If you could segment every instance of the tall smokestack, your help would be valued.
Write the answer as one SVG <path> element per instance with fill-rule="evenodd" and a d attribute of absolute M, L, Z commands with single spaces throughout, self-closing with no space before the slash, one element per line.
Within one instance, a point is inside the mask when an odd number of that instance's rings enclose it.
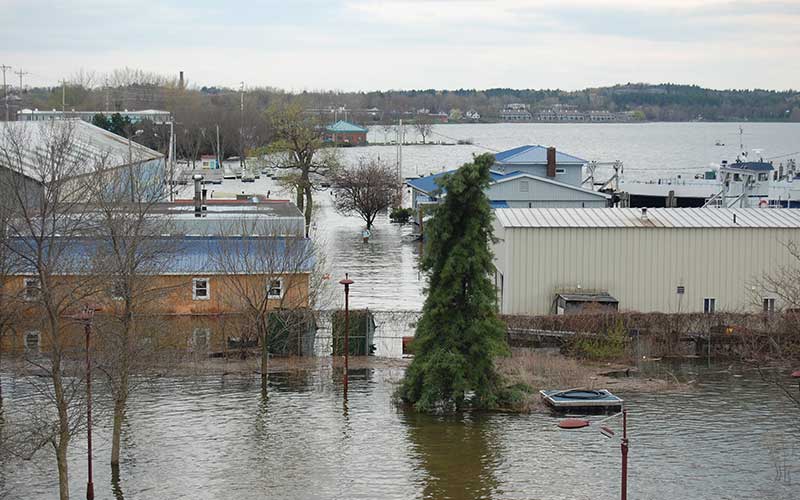
<path fill-rule="evenodd" d="M 181 71 L 179 73 L 179 88 L 182 89 L 184 88 L 184 73 L 185 72 Z"/>
<path fill-rule="evenodd" d="M 204 177 L 200 174 L 196 174 L 193 176 L 194 184 L 194 213 L 195 217 L 202 217 L 202 195 L 201 182 Z"/>
<path fill-rule="evenodd" d="M 556 147 L 548 147 L 547 150 L 547 174 L 546 172 L 547 177 L 555 178 L 556 174 Z"/>

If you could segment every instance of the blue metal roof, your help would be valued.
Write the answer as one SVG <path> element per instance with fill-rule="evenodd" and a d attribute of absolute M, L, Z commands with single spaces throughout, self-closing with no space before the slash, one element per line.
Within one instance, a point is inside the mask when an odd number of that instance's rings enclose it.
<path fill-rule="evenodd" d="M 456 172 L 456 170 L 447 171 L 406 181 L 407 184 L 415 189 L 424 193 L 429 194 L 440 191 L 444 192 L 437 183 L 438 180 L 444 176 Z M 519 170 L 507 173 L 502 173 L 494 171 L 490 171 L 491 182 L 495 182 L 506 177 L 509 177 L 520 174 Z"/>
<path fill-rule="evenodd" d="M 296 272 L 310 272 L 316 264 L 311 240 L 306 238 L 236 237 L 186 237 L 168 237 L 148 240 L 141 250 L 149 255 L 159 255 L 160 258 L 148 260 L 147 269 L 141 269 L 142 274 L 172 274 L 177 275 L 202 274 L 282 274 Z M 95 265 L 109 250 L 107 241 L 88 238 L 67 240 L 53 240 L 59 268 L 53 271 L 57 274 L 84 274 L 97 271 Z M 15 249 L 14 254 L 28 255 L 35 249 L 30 240 L 17 239 L 10 242 L 10 246 Z M 35 275 L 35 269 L 23 259 L 14 259 L 20 262 L 12 274 Z"/>
<path fill-rule="evenodd" d="M 495 154 L 495 162 L 502 164 L 547 164 L 547 148 L 540 145 L 525 145 Z M 556 150 L 556 164 L 583 164 L 588 163 L 586 160 Z"/>
<path fill-rule="evenodd" d="M 501 208 L 509 208 L 507 201 L 503 200 L 490 200 L 490 205 L 492 209 Z"/>
<path fill-rule="evenodd" d="M 354 124 L 343 120 L 340 120 L 333 124 L 329 125 L 326 129 L 327 131 L 333 133 L 366 133 L 369 131 L 367 129 Z"/>

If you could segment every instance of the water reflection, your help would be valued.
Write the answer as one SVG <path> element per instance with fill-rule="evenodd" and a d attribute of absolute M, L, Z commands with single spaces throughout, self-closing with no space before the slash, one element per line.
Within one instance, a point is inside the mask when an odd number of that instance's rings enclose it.
<path fill-rule="evenodd" d="M 124 500 L 124 496 L 121 484 L 120 477 L 120 469 L 118 465 L 112 465 L 111 470 L 111 491 L 113 495 L 115 500 Z"/>
<path fill-rule="evenodd" d="M 498 484 L 495 468 L 497 458 L 490 445 L 484 419 L 478 416 L 470 415 L 439 417 L 420 414 L 410 410 L 404 416 L 410 442 L 424 472 L 423 499 L 456 499 L 475 500 L 492 498 Z"/>

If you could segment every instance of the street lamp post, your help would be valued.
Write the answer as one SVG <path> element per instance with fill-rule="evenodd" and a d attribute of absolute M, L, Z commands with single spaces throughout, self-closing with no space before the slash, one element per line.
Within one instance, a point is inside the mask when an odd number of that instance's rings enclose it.
<path fill-rule="evenodd" d="M 350 328 L 349 309 L 349 286 L 354 283 L 349 277 L 348 273 L 346 273 L 345 278 L 338 283 L 344 285 L 345 303 L 345 329 L 344 352 L 345 361 L 344 372 L 344 392 L 347 393 L 348 385 L 349 363 L 349 332 Z"/>
<path fill-rule="evenodd" d="M 96 308 L 86 305 L 83 311 L 76 318 L 84 323 L 86 359 L 86 377 L 87 399 L 87 459 L 88 471 L 86 498 L 88 500 L 94 500 L 93 475 L 92 452 L 92 413 L 91 372 L 90 343 L 93 319 Z"/>
<path fill-rule="evenodd" d="M 621 412 L 595 422 L 593 424 L 600 424 L 612 418 L 622 416 L 623 424 L 623 434 L 620 440 L 621 454 L 621 500 L 627 500 L 627 477 L 629 442 L 627 434 L 627 410 L 623 408 Z M 571 418 L 560 421 L 558 425 L 563 429 L 577 429 L 586 427 L 592 424 L 589 420 L 576 418 Z M 600 432 L 605 436 L 610 438 L 615 434 L 613 430 L 605 426 L 600 426 Z"/>

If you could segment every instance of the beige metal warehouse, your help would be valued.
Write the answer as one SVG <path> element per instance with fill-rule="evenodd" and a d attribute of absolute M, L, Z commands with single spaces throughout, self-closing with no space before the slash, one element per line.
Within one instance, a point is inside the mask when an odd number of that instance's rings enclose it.
<path fill-rule="evenodd" d="M 497 271 L 496 280 L 501 311 L 506 314 L 542 314 L 570 312 L 578 307 L 565 307 L 565 301 L 576 301 L 582 296 L 602 296 L 605 307 L 615 298 L 620 311 L 663 312 L 752 311 L 774 306 L 781 308 L 780 300 L 754 286 L 755 280 L 784 266 L 800 266 L 785 247 L 790 241 L 800 245 L 800 210 L 781 209 L 660 208 L 652 209 L 625 208 L 537 208 L 531 209 L 499 209 L 495 211 L 495 236 L 500 239 L 494 246 Z"/>

